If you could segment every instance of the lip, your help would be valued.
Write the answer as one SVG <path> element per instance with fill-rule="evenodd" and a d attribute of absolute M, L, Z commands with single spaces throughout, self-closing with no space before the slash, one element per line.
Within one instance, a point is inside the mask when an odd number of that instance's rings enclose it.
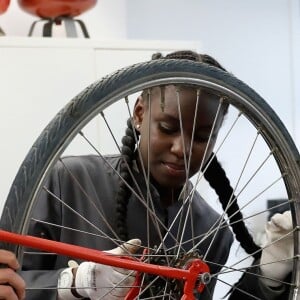
<path fill-rule="evenodd" d="M 184 176 L 185 174 L 185 166 L 180 164 L 170 163 L 172 162 L 163 162 L 163 164 L 165 167 L 167 171 L 170 175 L 177 176 Z"/>

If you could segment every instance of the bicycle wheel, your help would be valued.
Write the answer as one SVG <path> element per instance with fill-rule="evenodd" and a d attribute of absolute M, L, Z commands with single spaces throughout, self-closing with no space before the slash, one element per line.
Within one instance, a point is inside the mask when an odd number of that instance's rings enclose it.
<path fill-rule="evenodd" d="M 228 224 L 240 223 L 240 217 L 244 220 L 257 243 L 261 241 L 259 234 L 263 229 L 257 225 L 264 224 L 273 210 L 291 209 L 293 223 L 294 254 L 290 259 L 293 265 L 292 280 L 281 282 L 289 292 L 289 299 L 299 299 L 298 289 L 300 281 L 299 240 L 300 207 L 299 196 L 300 186 L 299 153 L 283 124 L 264 100 L 248 86 L 233 76 L 214 67 L 185 60 L 173 60 L 154 61 L 138 64 L 121 70 L 89 86 L 57 114 L 40 136 L 25 159 L 14 181 L 4 208 L 0 227 L 20 234 L 30 234 L 71 243 L 77 242 L 82 246 L 105 250 L 109 249 L 123 242 L 125 238 L 140 238 L 147 251 L 147 262 L 185 269 L 193 259 L 201 259 L 210 270 L 204 289 L 199 295 L 201 299 L 221 298 L 244 273 L 258 278 L 263 277 L 254 271 L 259 265 L 259 260 L 251 267 L 253 255 L 260 253 L 261 249 L 243 251 L 235 240 L 229 253 L 231 230 Z M 120 142 L 127 118 L 132 118 L 131 112 L 137 97 L 143 92 L 151 103 L 153 88 L 164 89 L 169 86 L 175 86 L 180 104 L 181 87 L 204 90 L 218 98 L 221 103 L 229 104 L 229 111 L 218 135 L 213 154 L 204 162 L 199 163 L 200 168 L 191 179 L 192 185 L 187 179 L 177 202 L 162 206 L 156 200 L 149 169 L 141 164 L 131 166 L 128 152 L 122 162 L 133 171 L 125 176 L 119 171 Z M 141 284 L 139 299 L 154 298 L 180 298 L 182 294 L 182 282 L 145 274 Z M 46 254 L 29 249 L 10 247 L 24 263 L 24 269 L 42 269 L 50 276 L 49 270 L 66 267 L 69 258 L 56 256 L 52 253 Z M 216 157 L 221 161 L 233 187 L 227 191 L 227 204 L 221 208 L 216 200 L 221 196 L 211 190 L 205 180 L 210 165 L 216 163 Z M 127 187 L 128 202 L 114 203 L 120 182 Z M 29 291 L 49 293 L 49 284 L 28 286 Z M 248 299 L 262 299 L 251 292 L 237 288 Z M 185 171 L 190 169 L 190 158 L 194 154 L 190 153 L 183 158 Z M 233 211 L 230 216 L 225 216 L 236 201 L 239 205 L 239 211 Z M 274 200 L 277 204 L 272 208 L 267 208 L 267 200 Z M 164 112 L 165 99 L 161 97 L 161 111 Z M 135 156 L 142 161 L 140 151 L 136 149 Z M 77 166 L 72 163 L 81 155 Z M 137 143 L 136 131 L 131 128 L 136 139 L 133 143 Z M 208 216 L 200 213 L 208 211 L 212 213 Z M 150 128 L 147 137 L 152 138 Z M 82 169 L 83 164 L 91 169 Z M 107 189 L 117 191 L 110 194 Z M 96 176 L 101 168 L 102 175 Z M 207 146 L 212 135 L 210 131 Z M 216 212 L 211 212 L 210 204 Z M 133 174 L 138 167 L 139 173 Z M 103 202 L 98 201 L 103 196 Z"/>

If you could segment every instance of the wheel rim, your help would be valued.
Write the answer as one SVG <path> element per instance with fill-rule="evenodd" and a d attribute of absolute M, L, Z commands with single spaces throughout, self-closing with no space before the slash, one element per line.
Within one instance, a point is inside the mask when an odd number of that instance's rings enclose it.
<path fill-rule="evenodd" d="M 228 119 L 232 118 L 234 120 L 229 127 L 229 120 L 227 120 L 229 129 L 225 130 L 219 139 L 219 143 L 215 148 L 218 157 L 222 157 L 218 149 L 219 145 L 223 147 L 222 135 L 225 138 L 235 122 L 241 117 L 247 116 L 243 121 L 247 121 L 256 132 L 258 139 L 261 139 L 269 146 L 263 149 L 272 153 L 271 159 L 273 164 L 268 170 L 273 170 L 274 164 L 278 167 L 277 172 L 281 177 L 281 189 L 284 185 L 286 191 L 284 196 L 289 199 L 290 207 L 292 211 L 294 226 L 299 225 L 299 186 L 300 182 L 299 167 L 297 160 L 299 156 L 284 127 L 272 111 L 266 111 L 267 105 L 258 101 L 257 98 L 253 99 L 241 89 L 238 89 L 235 85 L 231 86 L 227 83 L 220 83 L 219 80 L 206 79 L 205 75 L 191 74 L 193 75 L 188 77 L 183 73 L 176 76 L 172 72 L 172 76 L 166 73 L 157 75 L 158 78 L 150 80 L 147 78 L 138 79 L 134 82 L 127 83 L 118 90 L 108 93 L 106 98 L 101 99 L 72 124 L 74 125 L 69 126 L 61 139 L 64 142 L 55 146 L 51 156 L 47 158 L 47 163 L 40 177 L 38 183 L 31 192 L 31 198 L 35 198 L 44 184 L 44 180 L 54 163 L 62 153 L 67 154 L 67 147 L 78 131 L 84 131 L 88 123 L 102 111 L 107 109 L 110 104 L 125 98 L 129 95 L 136 95 L 138 91 L 145 90 L 152 86 L 158 86 L 168 84 L 185 84 L 203 87 L 214 90 L 233 106 L 234 113 Z M 294 262 L 293 283 L 295 286 L 299 285 L 299 261 L 296 257 L 299 253 L 299 231 L 294 231 L 295 255 Z M 238 192 L 238 198 L 243 193 L 249 182 L 253 180 L 251 174 L 244 180 L 243 187 L 239 187 L 244 170 L 244 167 L 240 167 L 240 173 L 236 178 L 236 186 L 233 191 Z M 31 209 L 35 206 L 34 202 L 30 202 L 27 209 L 28 213 L 23 219 L 21 233 L 27 233 L 29 225 L 31 221 Z M 254 195 L 248 200 L 250 204 L 242 203 L 245 208 L 254 201 L 259 201 L 259 197 L 265 190 L 261 186 L 261 190 Z M 223 271 L 224 274 L 229 273 L 236 268 L 236 263 L 232 263 L 227 266 L 227 272 Z M 244 217 L 249 220 L 252 214 L 254 221 L 256 215 L 263 214 L 253 211 Z M 252 155 L 251 150 L 247 150 L 246 162 Z M 194 183 L 203 179 L 201 174 L 198 178 L 194 179 Z M 256 137 L 254 140 L 250 148 L 256 146 Z M 73 107 L 74 116 L 76 113 L 76 101 Z M 126 111 L 133 104 L 125 104 Z M 269 197 L 276 195 L 276 188 L 274 194 L 270 193 Z M 244 254 L 243 258 L 236 261 L 245 260 L 246 255 Z M 291 299 L 298 299 L 292 296 L 293 291 L 291 290 Z M 260 169 L 259 165 L 253 174 Z M 104 122 L 98 120 L 96 125 L 98 126 L 100 122 Z M 65 111 L 70 111 L 71 105 Z M 115 127 L 118 133 L 119 125 Z M 277 180 L 272 180 L 270 186 Z M 208 255 L 204 254 L 205 259 Z M 159 248 L 164 248 L 158 245 Z"/>

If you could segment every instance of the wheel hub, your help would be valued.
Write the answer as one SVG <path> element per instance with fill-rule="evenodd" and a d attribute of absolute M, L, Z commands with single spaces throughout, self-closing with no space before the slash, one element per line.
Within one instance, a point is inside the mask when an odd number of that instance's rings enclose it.
<path fill-rule="evenodd" d="M 181 269 L 185 269 L 187 270 L 192 266 L 195 261 L 197 261 L 197 270 L 199 270 L 199 275 L 197 278 L 194 289 L 195 294 L 203 292 L 204 287 L 210 282 L 211 278 L 208 266 L 200 259 L 202 258 L 197 251 L 191 251 L 187 253 L 182 252 L 178 254 L 170 251 L 167 252 L 162 250 L 153 250 L 153 253 L 148 253 L 150 258 L 148 263 L 164 266 L 168 266 Z M 145 286 L 150 285 L 149 292 L 146 293 L 151 295 L 149 296 L 154 296 L 170 294 L 173 298 L 177 299 L 181 299 L 185 286 L 185 282 L 186 281 L 172 278 L 158 277 L 154 275 L 148 274 L 145 277 Z"/>

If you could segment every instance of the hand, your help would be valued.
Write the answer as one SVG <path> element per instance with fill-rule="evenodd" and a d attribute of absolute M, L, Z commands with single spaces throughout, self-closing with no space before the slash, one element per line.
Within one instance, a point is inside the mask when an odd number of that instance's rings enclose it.
<path fill-rule="evenodd" d="M 8 266 L 7 267 L 0 269 L 0 299 L 11 300 L 18 300 L 25 299 L 25 281 L 14 271 L 19 268 L 19 264 L 15 256 L 12 252 L 5 250 L 0 250 L 0 263 Z"/>
<path fill-rule="evenodd" d="M 266 233 L 266 242 L 262 251 L 261 262 L 262 265 L 260 266 L 262 275 L 269 278 L 260 278 L 267 286 L 274 287 L 281 285 L 278 281 L 282 280 L 292 271 L 293 261 L 291 258 L 293 257 L 293 237 L 292 230 L 293 228 L 292 223 L 291 212 L 287 211 L 282 214 L 276 213 L 267 224 L 265 229 Z"/>
<path fill-rule="evenodd" d="M 89 262 L 84 262 L 79 265 L 76 273 L 75 284 L 76 290 L 78 294 L 86 298 L 90 298 L 91 300 L 102 299 L 116 299 L 120 298 L 124 299 L 126 295 L 135 281 L 136 272 L 134 271 L 115 267 Z M 122 256 L 136 253 L 140 246 L 141 242 L 139 239 L 133 239 L 112 250 L 105 252 L 115 255 Z"/>

